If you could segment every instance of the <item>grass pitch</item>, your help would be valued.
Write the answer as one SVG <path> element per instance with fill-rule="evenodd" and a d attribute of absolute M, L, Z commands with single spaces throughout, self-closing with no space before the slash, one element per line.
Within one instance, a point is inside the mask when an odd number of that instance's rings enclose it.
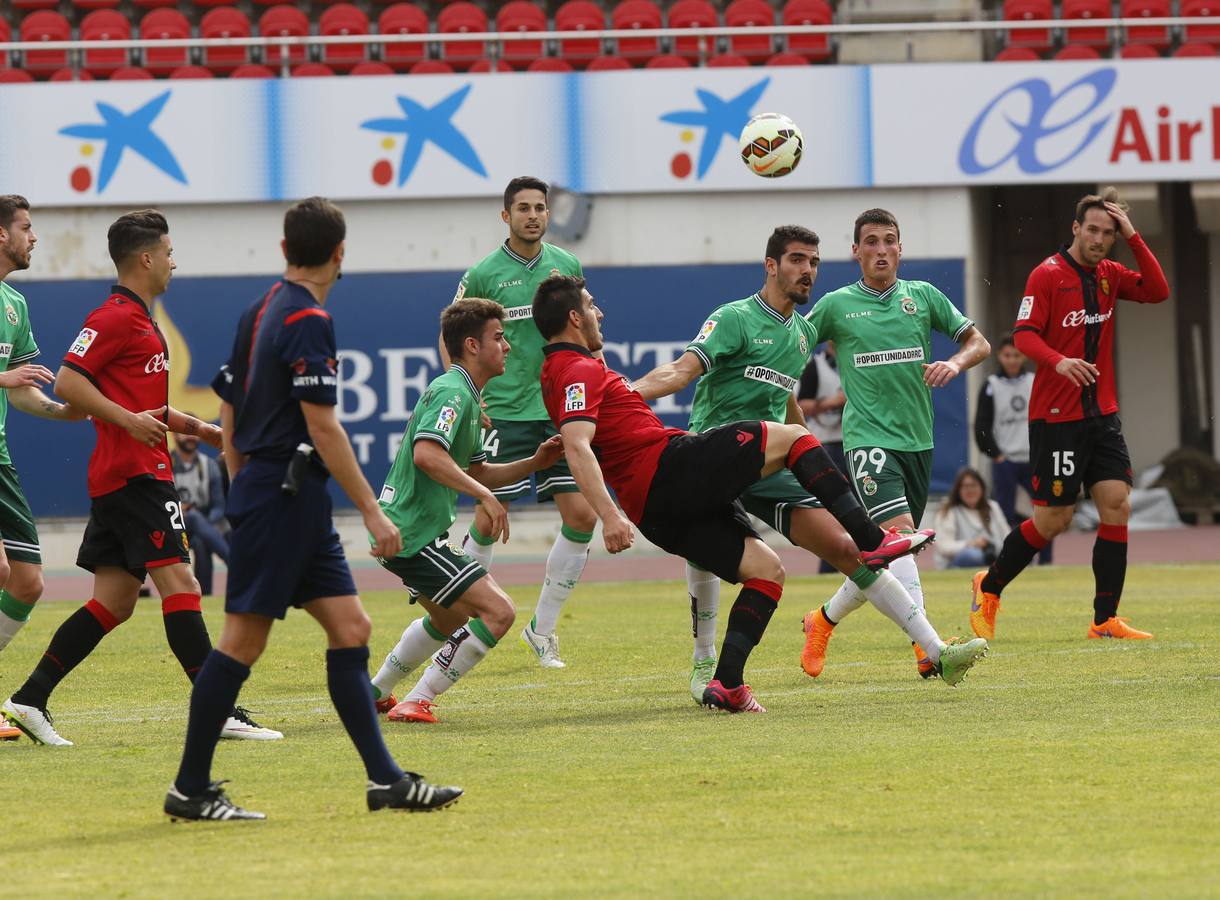
<path fill-rule="evenodd" d="M 1215 592 L 1220 566 L 1136 566 L 1128 574 L 1124 611 L 1158 639 L 1131 643 L 1085 641 L 1093 579 L 1086 568 L 1031 569 L 1006 594 L 992 653 L 958 689 L 918 680 L 910 647 L 890 622 L 867 606 L 837 629 L 824 675 L 812 681 L 799 670 L 800 616 L 837 586 L 832 577 L 794 580 L 746 674 L 769 714 L 726 716 L 699 710 L 688 696 L 689 620 L 683 586 L 676 582 L 581 586 L 559 625 L 567 670 L 541 671 L 511 634 L 477 671 L 442 698 L 440 726 L 390 726 L 387 739 L 401 763 L 437 781 L 464 785 L 468 795 L 453 809 L 432 815 L 370 814 L 363 807 L 363 771 L 326 697 L 320 630 L 302 613 L 280 625 L 241 697 L 259 720 L 288 734 L 283 743 L 222 743 L 214 770 L 240 804 L 268 812 L 267 822 L 170 824 L 159 808 L 176 766 L 185 724 L 187 686 L 164 641 L 157 604 L 148 602 L 60 687 L 51 704 L 58 728 L 77 745 L 60 751 L 20 742 L 0 746 L 6 882 L 24 896 L 630 896 L 1063 895 L 1184 897 L 1220 894 L 1220 631 Z M 6 696 L 21 682 L 72 605 L 48 604 L 0 659 L 0 691 Z M 925 574 L 930 616 L 943 634 L 967 634 L 969 572 Z M 374 624 L 374 668 L 416 610 L 397 592 L 365 596 Z M 513 589 L 524 622 L 537 590 Z M 208 601 L 209 624 L 218 629 L 220 602 Z"/>

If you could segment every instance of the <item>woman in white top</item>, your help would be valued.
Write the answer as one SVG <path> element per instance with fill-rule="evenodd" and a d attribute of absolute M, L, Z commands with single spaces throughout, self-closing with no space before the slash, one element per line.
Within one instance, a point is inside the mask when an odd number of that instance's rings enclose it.
<path fill-rule="evenodd" d="M 998 504 L 987 496 L 987 487 L 980 473 L 972 468 L 967 467 L 960 470 L 947 497 L 936 516 L 937 541 L 934 545 L 940 566 L 951 568 L 977 568 L 988 565 L 994 560 L 1003 544 L 1008 530 L 1007 521 Z"/>

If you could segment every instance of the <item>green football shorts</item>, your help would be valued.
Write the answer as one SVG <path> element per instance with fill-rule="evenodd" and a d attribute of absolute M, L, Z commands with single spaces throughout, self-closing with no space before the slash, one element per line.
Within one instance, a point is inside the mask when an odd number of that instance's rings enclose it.
<path fill-rule="evenodd" d="M 910 514 L 917 528 L 920 524 L 927 504 L 932 462 L 932 450 L 912 452 L 890 450 L 878 447 L 860 447 L 845 451 L 849 479 L 868 515 L 874 522 L 881 524 L 905 513 Z"/>
<path fill-rule="evenodd" d="M 542 442 L 558 433 L 550 420 L 528 421 L 511 421 L 492 419 L 491 428 L 483 431 L 483 447 L 488 463 L 497 464 L 511 463 L 532 456 Z M 536 472 L 533 477 L 538 502 L 545 502 L 560 493 L 577 493 L 578 489 L 566 461 L 561 459 L 555 466 Z M 519 482 L 496 489 L 492 493 L 503 503 L 527 497 L 532 487 L 528 476 Z"/>
<path fill-rule="evenodd" d="M 22 490 L 16 469 L 11 465 L 0 465 L 0 533 L 5 553 L 9 560 L 40 565 L 42 560 L 38 536 L 32 512 Z"/>
<path fill-rule="evenodd" d="M 821 508 L 823 504 L 802 487 L 790 470 L 782 469 L 777 472 L 754 483 L 739 498 L 746 510 L 786 537 L 791 541 L 791 521 L 793 508 Z"/>
<path fill-rule="evenodd" d="M 380 562 L 384 567 L 402 580 L 412 593 L 421 595 L 446 609 L 459 599 L 466 591 L 487 574 L 482 565 L 459 548 L 449 543 L 447 533 L 410 556 L 400 556 Z"/>

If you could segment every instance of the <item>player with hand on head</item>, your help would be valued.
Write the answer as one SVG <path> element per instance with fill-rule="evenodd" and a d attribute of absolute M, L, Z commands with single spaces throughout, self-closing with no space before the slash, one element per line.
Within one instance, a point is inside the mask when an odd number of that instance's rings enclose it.
<path fill-rule="evenodd" d="M 489 521 L 488 536 L 508 542 L 508 514 L 492 491 L 554 466 L 564 452 L 558 434 L 543 441 L 532 456 L 505 464 L 488 464 L 481 440 L 481 393 L 489 381 L 503 374 L 510 348 L 504 334 L 504 309 L 494 301 L 467 297 L 450 304 L 441 315 L 441 332 L 452 364 L 428 386 L 415 410 L 381 494 L 380 504 L 402 535 L 403 548 L 397 555 L 380 559 L 383 566 L 400 578 L 428 613 L 410 624 L 372 682 L 382 708 L 392 701 L 392 689 L 403 677 L 431 656 L 432 660 L 411 692 L 388 712 L 390 721 L 437 722 L 433 709 L 436 698 L 470 670 L 506 635 L 516 618 L 513 602 L 477 560 L 448 543 L 448 531 L 456 519 L 457 493 L 478 499 Z"/>
<path fill-rule="evenodd" d="M 553 274 L 581 276 L 581 265 L 574 255 L 544 241 L 549 219 L 549 185 L 536 177 L 524 176 L 512 179 L 505 189 L 501 217 L 509 232 L 503 244 L 464 273 L 455 300 L 468 296 L 497 300 L 505 309 L 504 331 L 512 350 L 504 373 L 488 385 L 482 396 L 490 422 L 482 444 L 490 464 L 503 465 L 530 458 L 539 444 L 557 433 L 548 418 L 538 387 L 543 358 L 542 341 L 531 321 L 533 296 L 538 285 Z M 521 632 L 521 639 L 544 668 L 563 668 L 556 627 L 564 603 L 579 580 L 586 563 L 596 518 L 578 489 L 564 460 L 533 475 L 538 501 L 554 500 L 563 522 L 547 558 L 544 580 L 533 617 Z M 496 539 L 491 535 L 492 517 L 482 502 L 475 509 L 475 519 L 463 543 L 463 550 L 490 571 Z M 529 494 L 530 475 L 496 489 L 493 494 L 504 506 Z M 451 360 L 442 339 L 440 348 L 442 361 L 446 368 Z"/>
<path fill-rule="evenodd" d="M 201 612 L 199 587 L 191 571 L 188 545 L 166 440 L 167 430 L 194 435 L 219 447 L 221 430 L 169 407 L 169 351 L 148 304 L 167 290 L 175 265 L 167 220 L 158 210 L 142 210 L 123 215 L 110 226 L 107 245 L 119 277 L 106 302 L 91 313 L 65 356 L 54 389 L 78 412 L 92 417 L 98 439 L 89 461 L 87 484 L 92 506 L 76 564 L 94 574 L 93 598 L 61 624 L 30 677 L 0 708 L 9 721 L 40 745 L 71 746 L 54 728 L 46 706 L 57 685 L 96 648 L 109 632 L 132 616 L 145 575 L 150 575 L 160 595 L 167 642 L 189 679 L 195 679 L 212 646 Z M 281 733 L 260 727 L 231 703 L 217 720 L 217 736 L 268 740 L 283 738 Z"/>
<path fill-rule="evenodd" d="M 234 805 L 210 774 L 219 725 L 266 646 L 272 625 L 294 605 L 308 612 L 327 634 L 326 673 L 329 694 L 343 725 L 363 761 L 368 780 L 365 800 L 370 811 L 386 808 L 427 811 L 448 806 L 462 795 L 460 788 L 435 786 L 398 766 L 383 742 L 368 676 L 370 622 L 360 603 L 332 518 L 327 482 L 332 475 L 360 512 L 373 538 L 372 555 L 391 558 L 401 550 L 401 535 L 385 515 L 360 470 L 347 435 L 337 417 L 337 348 L 333 321 L 324 304 L 339 277 L 345 249 L 346 223 L 341 209 L 318 196 L 295 203 L 285 214 L 281 246 L 287 263 L 284 277 L 242 315 L 229 359 L 212 383 L 221 400 L 225 463 L 233 479 L 225 512 L 232 526 L 223 633 L 195 681 L 181 766 L 163 804 L 171 819 L 248 820 L 266 816 Z"/>
<path fill-rule="evenodd" d="M 1095 195 L 1086 195 L 1077 204 L 1072 228 L 1073 240 L 1033 269 L 1013 327 L 1016 347 L 1037 364 L 1030 400 L 1029 425 L 1034 514 L 1010 532 L 990 569 L 974 576 L 970 624 L 977 635 L 993 638 L 1002 591 L 1052 539 L 1068 528 L 1082 487 L 1097 505 L 1100 521 L 1092 558 L 1095 581 L 1094 614 L 1087 638 L 1150 639 L 1152 634 L 1134 628 L 1117 613 L 1125 579 L 1132 468 L 1118 413 L 1113 347 L 1118 300 L 1160 304 L 1169 297 L 1169 285 L 1156 258 L 1135 229 L 1114 187 Z M 1128 243 L 1139 268 L 1137 272 L 1107 258 L 1119 234 Z"/>
<path fill-rule="evenodd" d="M 713 679 L 703 692 L 703 705 L 733 712 L 764 712 L 743 680 L 745 661 L 762 636 L 782 594 L 784 573 L 779 557 L 756 535 L 738 498 L 754 483 L 787 467 L 800 485 L 829 509 L 859 547 L 862 565 L 878 569 L 926 544 L 930 535 L 884 532 L 865 515 L 845 479 L 815 438 L 801 425 L 749 420 L 720 426 L 695 434 L 665 426 L 623 375 L 609 369 L 594 353 L 602 348 L 601 313 L 581 278 L 554 276 L 541 284 L 533 304 L 534 322 L 548 342 L 541 383 L 548 411 L 560 430 L 571 471 L 602 522 L 606 550 L 615 554 L 632 546 L 635 526 L 655 545 L 743 588 L 732 607 Z M 941 658 L 948 682 L 956 684 L 987 646 L 982 643 L 944 648 Z M 622 509 L 611 499 L 606 485 L 614 489 Z"/>
<path fill-rule="evenodd" d="M 819 334 L 796 310 L 808 303 L 820 260 L 819 237 L 801 226 L 780 226 L 769 236 L 764 258 L 765 282 L 761 289 L 750 297 L 723 305 L 712 313 L 681 357 L 648 373 L 632 386 L 646 401 L 673 394 L 698 378 L 689 429 L 695 433 L 750 418 L 800 425 L 805 421 L 793 395 Z M 860 562 L 859 549 L 833 515 L 785 468 L 748 486 L 739 498 L 746 511 L 765 521 L 797 545 L 830 562 L 845 575 L 883 612 L 919 644 L 928 648 L 932 665 L 938 663 L 943 643 L 923 612 L 890 571 L 869 569 Z M 716 665 L 714 645 L 720 578 L 688 562 L 687 576 L 696 646 L 691 681 L 692 695 L 699 701 Z M 849 493 L 844 503 L 859 505 Z"/>
<path fill-rule="evenodd" d="M 872 208 L 856 218 L 852 251 L 862 270 L 859 281 L 821 297 L 807 317 L 822 339 L 835 341 L 840 375 L 847 402 L 842 423 L 848 474 L 870 517 L 884 528 L 913 529 L 920 523 L 926 508 L 931 471 L 933 440 L 932 392 L 985 359 L 991 351 L 987 340 L 939 289 L 926 282 L 899 279 L 898 271 L 902 250 L 898 223 L 892 212 Z M 866 597 L 857 584 L 847 579 L 827 603 L 805 616 L 806 643 L 801 655 L 802 668 L 813 677 L 822 671 L 832 630 L 843 618 L 864 604 Z M 924 606 L 923 589 L 914 559 L 901 559 L 890 568 L 921 610 Z M 940 331 L 961 345 L 948 360 L 931 360 L 931 330 Z M 937 671 L 928 648 L 913 640 L 918 675 L 931 678 Z"/>

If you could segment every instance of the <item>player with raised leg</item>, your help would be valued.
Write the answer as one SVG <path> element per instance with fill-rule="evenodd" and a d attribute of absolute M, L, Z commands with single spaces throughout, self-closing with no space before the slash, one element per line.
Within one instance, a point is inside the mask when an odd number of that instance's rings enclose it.
<path fill-rule="evenodd" d="M 848 400 L 843 419 L 844 446 L 851 480 L 870 517 L 884 528 L 914 529 L 924 516 L 931 473 L 934 423 L 931 392 L 988 357 L 991 347 L 972 321 L 957 310 L 944 294 L 928 282 L 899 280 L 898 269 L 902 250 L 898 222 L 890 211 L 870 208 L 855 220 L 852 252 L 862 271 L 859 281 L 821 297 L 807 317 L 822 339 L 835 341 L 843 389 Z M 829 640 L 836 625 L 866 602 L 865 594 L 849 578 L 822 608 L 810 611 L 802 622 L 807 636 L 800 663 L 807 674 L 816 677 L 823 669 Z M 924 607 L 923 589 L 914 559 L 901 559 L 890 568 L 920 609 Z M 946 360 L 931 361 L 931 332 L 934 328 L 960 344 L 960 350 Z M 918 675 L 928 679 L 937 673 L 931 653 L 917 639 L 913 641 Z"/>
<path fill-rule="evenodd" d="M 543 360 L 542 341 L 531 321 L 533 296 L 539 284 L 552 274 L 581 276 L 581 265 L 575 256 L 543 240 L 549 223 L 548 184 L 536 177 L 524 176 L 512 179 L 505 189 L 501 217 L 509 232 L 503 244 L 464 273 L 454 300 L 470 296 L 495 300 L 505 308 L 505 336 L 512 349 L 505 373 L 489 384 L 482 398 L 490 421 L 483 447 L 491 464 L 503 465 L 532 457 L 538 445 L 556 433 L 540 397 L 539 378 Z M 521 640 L 536 655 L 542 668 L 563 668 L 556 628 L 563 604 L 579 580 L 587 560 L 596 517 L 580 493 L 563 459 L 533 476 L 538 502 L 554 500 L 563 523 L 548 554 L 543 584 L 532 619 L 522 630 Z M 475 507 L 475 519 L 463 543 L 463 550 L 490 571 L 496 539 L 491 535 L 492 516 L 483 503 Z M 496 489 L 493 494 L 503 506 L 530 494 L 530 477 L 524 474 L 518 481 Z M 441 360 L 446 367 L 451 361 L 442 339 Z"/>
<path fill-rule="evenodd" d="M 368 678 L 370 622 L 360 603 L 333 521 L 327 483 L 332 475 L 359 511 L 374 540 L 372 555 L 392 558 L 401 548 L 401 535 L 385 515 L 360 470 L 347 435 L 337 417 L 337 351 L 334 324 L 324 305 L 339 276 L 345 249 L 346 224 L 342 211 L 326 200 L 316 197 L 296 203 L 285 213 L 282 246 L 287 265 L 284 277 L 242 315 L 229 359 L 212 384 L 221 399 L 225 463 L 233 479 L 225 511 L 232 526 L 223 633 L 194 682 L 181 766 L 163 804 L 172 820 L 262 820 L 266 815 L 237 807 L 209 774 L 221 722 L 266 646 L 273 623 L 295 605 L 309 613 L 327 633 L 326 675 L 329 694 L 343 725 L 363 761 L 368 780 L 366 802 L 369 809 L 435 810 L 450 805 L 463 794 L 459 787 L 436 787 L 399 767 L 384 744 Z"/>
<path fill-rule="evenodd" d="M 504 373 L 510 348 L 504 336 L 504 309 L 494 301 L 466 297 L 448 306 L 441 315 L 441 333 L 452 362 L 448 370 L 429 385 L 413 413 L 380 497 L 381 506 L 403 535 L 403 550 L 397 555 L 380 561 L 412 590 L 428 614 L 410 624 L 372 682 L 379 698 L 386 698 L 401 678 L 432 655 L 430 664 L 405 699 L 389 710 L 389 720 L 435 723 L 433 707 L 436 698 L 472 669 L 506 635 L 516 618 L 513 602 L 477 561 L 448 543 L 448 531 L 456 519 L 457 493 L 476 498 L 490 518 L 489 535 L 507 541 L 509 532 L 507 512 L 494 495 L 492 489 L 528 478 L 531 473 L 551 468 L 562 456 L 562 442 L 556 434 L 542 443 L 531 457 L 500 465 L 487 463 L 481 440 L 481 393 L 490 380 Z"/>
<path fill-rule="evenodd" d="M 1037 364 L 1030 402 L 1029 423 L 1034 515 L 1011 531 L 988 571 L 975 574 L 970 620 L 976 635 L 994 637 L 1001 592 L 1051 540 L 1069 527 L 1082 487 L 1097 505 L 1100 520 L 1092 558 L 1095 581 L 1094 614 L 1087 638 L 1150 639 L 1154 635 L 1133 627 L 1117 613 L 1125 580 L 1132 469 L 1118 414 L 1113 347 L 1118 299 L 1157 304 L 1169 298 L 1169 286 L 1157 259 L 1134 228 L 1115 188 L 1107 188 L 1099 195 L 1086 195 L 1077 204 L 1072 228 L 1073 240 L 1035 268 L 1029 277 L 1013 331 L 1017 348 Z M 1138 273 L 1106 257 L 1120 234 L 1136 258 Z"/>
<path fill-rule="evenodd" d="M 601 315 L 581 278 L 554 276 L 540 286 L 533 305 L 534 321 L 547 341 L 542 383 L 547 409 L 560 431 L 573 475 L 601 519 L 606 550 L 615 554 L 633 545 L 635 524 L 653 544 L 743 588 L 732 607 L 714 677 L 703 693 L 703 705 L 734 712 L 764 712 L 743 680 L 745 661 L 762 636 L 782 594 L 784 574 L 779 557 L 756 535 L 738 499 L 756 481 L 788 468 L 802 488 L 820 500 L 842 524 L 859 548 L 862 565 L 877 569 L 922 547 L 931 537 L 926 533 L 884 532 L 868 518 L 844 478 L 815 438 L 801 425 L 743 420 L 695 434 L 666 427 L 626 379 L 592 354 L 602 348 Z M 941 648 L 940 665 L 946 681 L 954 685 L 987 649 L 985 640 Z M 623 509 L 612 501 L 606 485 L 613 488 Z"/>

